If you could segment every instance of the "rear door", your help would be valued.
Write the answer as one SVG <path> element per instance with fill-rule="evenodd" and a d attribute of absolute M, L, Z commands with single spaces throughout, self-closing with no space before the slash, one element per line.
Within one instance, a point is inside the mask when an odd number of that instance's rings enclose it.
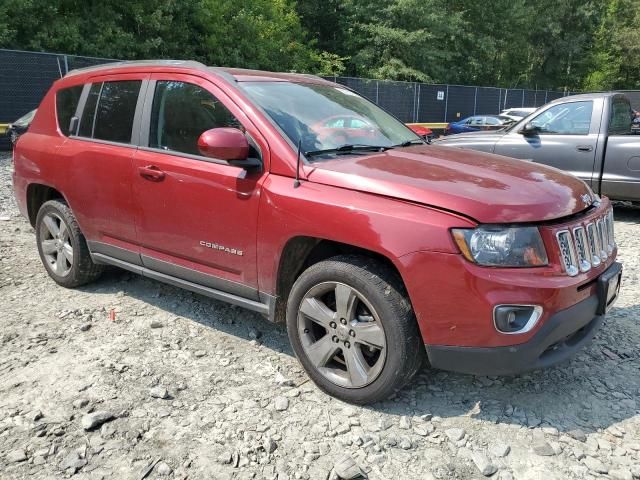
<path fill-rule="evenodd" d="M 57 152 L 65 166 L 69 188 L 65 189 L 72 208 L 94 253 L 101 253 L 134 263 L 140 263 L 138 252 L 132 189 L 133 157 L 137 147 L 137 139 L 133 133 L 139 123 L 142 96 L 148 73 L 93 77 L 84 88 L 76 114 L 79 118 L 79 125 Z"/>
<path fill-rule="evenodd" d="M 634 114 L 628 99 L 620 94 L 611 98 L 608 115 L 608 126 L 606 148 L 604 155 L 604 165 L 597 161 L 595 174 L 599 176 L 602 171 L 600 187 L 600 193 L 614 199 L 636 201 L 640 201 L 640 135 L 634 133 L 633 126 Z"/>
<path fill-rule="evenodd" d="M 537 133 L 526 136 L 518 132 L 518 128 L 514 129 L 498 141 L 495 148 L 495 153 L 511 157 L 529 160 L 554 167 L 577 176 L 593 187 L 593 170 L 601 117 L 601 108 L 594 108 L 593 100 L 579 101 L 567 102 L 553 105 L 529 120 L 532 125 L 538 128 Z"/>
<path fill-rule="evenodd" d="M 185 74 L 152 74 L 146 99 L 141 146 L 135 157 L 134 191 L 138 208 L 137 224 L 143 264 L 150 269 L 185 280 L 246 298 L 257 299 L 256 245 L 258 210 L 262 182 L 267 174 L 268 145 L 241 110 L 217 87 L 206 79 Z M 259 156 L 265 164 L 263 170 L 249 172 L 220 160 L 203 156 L 198 149 L 197 140 L 204 131 L 222 127 L 240 128 L 253 145 L 253 156 Z M 157 172 L 157 178 L 148 177 L 149 170 Z"/>

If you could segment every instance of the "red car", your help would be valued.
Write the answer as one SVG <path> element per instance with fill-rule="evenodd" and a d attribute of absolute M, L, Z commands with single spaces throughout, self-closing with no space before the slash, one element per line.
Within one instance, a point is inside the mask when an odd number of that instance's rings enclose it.
<path fill-rule="evenodd" d="M 431 141 L 433 138 L 433 132 L 431 129 L 418 124 L 407 124 L 408 127 L 418 135 L 426 140 Z"/>
<path fill-rule="evenodd" d="M 317 77 L 209 67 L 194 62 L 156 61 L 115 64 L 74 71 L 55 83 L 42 102 L 29 129 L 16 144 L 14 186 L 18 207 L 35 228 L 37 247 L 46 270 L 57 284 L 71 288 L 96 280 L 108 264 L 257 311 L 272 321 L 286 323 L 293 350 L 319 388 L 348 402 L 365 403 L 383 399 L 405 386 L 427 358 L 431 367 L 477 374 L 509 374 L 557 364 L 591 341 L 617 295 L 621 274 L 614 237 L 610 200 L 596 197 L 583 181 L 552 168 L 484 153 L 430 146 L 399 121 L 353 91 Z M 371 139 L 344 127 L 339 142 L 324 138 L 316 126 L 339 115 L 363 119 L 375 130 Z"/>

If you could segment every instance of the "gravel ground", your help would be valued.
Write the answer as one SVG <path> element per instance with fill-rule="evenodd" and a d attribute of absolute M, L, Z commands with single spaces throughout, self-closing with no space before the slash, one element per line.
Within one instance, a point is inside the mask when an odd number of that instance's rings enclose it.
<path fill-rule="evenodd" d="M 626 272 L 621 297 L 593 344 L 564 366 L 515 377 L 476 377 L 425 370 L 394 399 L 365 408 L 351 406 L 324 395 L 309 381 L 291 352 L 283 327 L 269 324 L 253 313 L 115 269 L 94 284 L 78 290 L 63 289 L 48 278 L 37 254 L 32 227 L 18 214 L 11 191 L 11 161 L 0 156 L 0 475 L 2 479 L 100 478 L 279 479 L 369 478 L 374 479 L 469 479 L 491 477 L 499 479 L 640 478 L 639 353 L 640 209 L 616 208 L 616 235 Z"/>

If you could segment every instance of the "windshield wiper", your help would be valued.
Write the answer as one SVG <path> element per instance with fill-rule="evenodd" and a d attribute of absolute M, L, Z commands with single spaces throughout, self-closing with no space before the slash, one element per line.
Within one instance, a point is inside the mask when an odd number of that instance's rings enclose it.
<path fill-rule="evenodd" d="M 408 140 L 397 145 L 394 145 L 394 147 L 407 147 L 416 144 L 427 144 L 427 142 L 423 140 L 419 139 L 414 139 L 412 140 Z"/>
<path fill-rule="evenodd" d="M 334 148 L 303 152 L 306 157 L 315 156 L 326 154 L 336 153 L 336 154 L 353 152 L 356 151 L 384 151 L 395 147 L 393 146 L 387 146 L 365 145 L 355 145 L 349 144 Z"/>

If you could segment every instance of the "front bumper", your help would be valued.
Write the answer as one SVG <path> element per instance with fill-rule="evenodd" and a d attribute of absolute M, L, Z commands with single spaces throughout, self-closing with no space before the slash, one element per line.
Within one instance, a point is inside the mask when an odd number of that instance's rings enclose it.
<path fill-rule="evenodd" d="M 605 317 L 599 314 L 602 308 L 601 295 L 595 294 L 568 308 L 551 315 L 531 339 L 522 344 L 496 347 L 468 347 L 425 345 L 429 360 L 433 368 L 477 375 L 508 375 L 553 366 L 566 360 L 591 341 L 602 324 Z M 614 262 L 602 277 L 621 271 L 621 265 Z"/>

